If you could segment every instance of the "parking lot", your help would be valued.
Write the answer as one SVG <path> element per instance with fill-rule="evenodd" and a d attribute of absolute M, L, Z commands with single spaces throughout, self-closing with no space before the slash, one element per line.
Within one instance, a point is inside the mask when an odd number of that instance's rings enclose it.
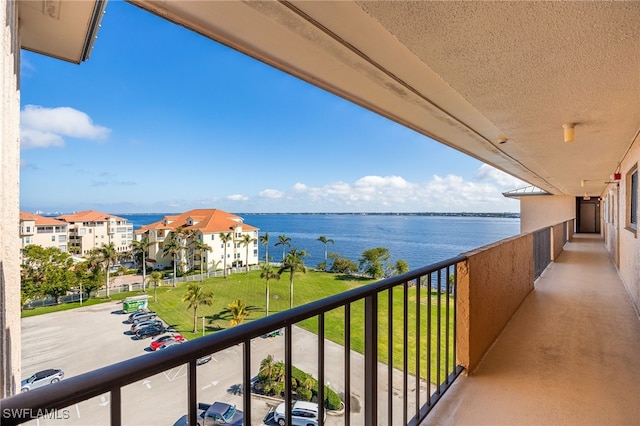
<path fill-rule="evenodd" d="M 46 368 L 61 368 L 67 378 L 137 356 L 149 356 L 152 352 L 147 348 L 153 339 L 137 340 L 129 331 L 130 325 L 126 324 L 127 316 L 120 313 L 121 305 L 115 302 L 22 319 L 22 366 L 23 378 Z M 183 365 L 122 388 L 122 424 L 141 425 L 185 425 L 187 408 L 187 366 Z M 233 347 L 214 355 L 211 361 L 197 369 L 198 401 L 206 403 L 221 401 L 233 404 L 242 409 L 242 395 L 238 392 L 242 379 L 242 347 Z M 109 425 L 109 393 L 69 407 L 55 419 L 39 419 L 29 423 L 40 425 Z M 317 336 L 296 327 L 293 332 L 293 361 L 295 366 L 317 377 Z M 330 342 L 325 342 L 326 366 L 325 379 L 330 387 L 339 393 L 343 392 L 343 348 Z M 258 373 L 260 361 L 270 354 L 277 360 L 284 360 L 284 337 L 258 338 L 252 341 L 252 377 Z M 363 387 L 362 355 L 352 353 L 351 391 L 353 408 L 351 415 L 352 425 L 364 424 L 359 406 Z M 267 414 L 278 402 L 254 396 L 252 400 L 251 423 L 260 425 Z M 330 413 L 325 424 L 330 426 L 344 424 L 344 416 Z M 397 396 L 400 392 L 400 375 L 391 390 Z M 380 383 L 381 400 L 386 397 L 386 383 Z M 381 406 L 380 419 L 386 419 L 386 408 Z M 381 366 L 381 378 L 386 376 L 386 367 Z"/>

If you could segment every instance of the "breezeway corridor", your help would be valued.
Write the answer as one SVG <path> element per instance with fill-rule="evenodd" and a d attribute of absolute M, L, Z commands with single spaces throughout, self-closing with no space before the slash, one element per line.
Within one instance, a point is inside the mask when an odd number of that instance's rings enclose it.
<path fill-rule="evenodd" d="M 516 313 L 472 376 L 460 378 L 436 406 L 424 424 L 483 425 L 638 425 L 640 420 L 640 321 L 600 236 L 577 233 L 564 247 L 564 251 L 536 282 L 534 290 Z"/>

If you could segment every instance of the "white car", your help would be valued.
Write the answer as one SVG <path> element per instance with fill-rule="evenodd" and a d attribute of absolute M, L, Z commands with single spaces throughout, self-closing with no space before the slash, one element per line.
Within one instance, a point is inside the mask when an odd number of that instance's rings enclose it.
<path fill-rule="evenodd" d="M 318 404 L 304 401 L 296 401 L 291 408 L 292 426 L 318 426 Z M 274 413 L 274 420 L 281 426 L 286 426 L 285 417 L 285 404 L 281 403 L 276 409 Z M 326 412 L 323 418 L 326 419 Z"/>

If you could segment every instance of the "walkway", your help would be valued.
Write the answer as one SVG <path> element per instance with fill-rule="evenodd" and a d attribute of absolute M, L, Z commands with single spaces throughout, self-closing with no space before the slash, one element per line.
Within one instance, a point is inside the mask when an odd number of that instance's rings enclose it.
<path fill-rule="evenodd" d="M 525 301 L 472 376 L 459 378 L 423 424 L 446 425 L 640 425 L 640 320 L 599 236 L 575 235 L 573 241 L 566 244 L 564 253 L 538 279 L 535 290 Z"/>

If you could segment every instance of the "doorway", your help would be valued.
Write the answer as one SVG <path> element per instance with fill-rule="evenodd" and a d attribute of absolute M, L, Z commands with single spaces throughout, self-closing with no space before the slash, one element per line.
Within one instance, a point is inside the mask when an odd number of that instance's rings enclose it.
<path fill-rule="evenodd" d="M 600 233 L 600 202 L 599 197 L 593 197 L 585 200 L 584 197 L 576 197 L 576 204 L 577 217 L 576 222 L 576 231 L 579 233 Z"/>

